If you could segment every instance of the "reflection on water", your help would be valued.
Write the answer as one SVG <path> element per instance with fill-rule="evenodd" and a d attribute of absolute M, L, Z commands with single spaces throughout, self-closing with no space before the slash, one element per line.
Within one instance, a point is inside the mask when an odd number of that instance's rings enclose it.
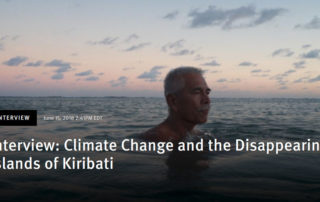
<path fill-rule="evenodd" d="M 140 200 L 229 200 L 318 200 L 320 195 L 320 160 L 317 153 L 282 153 L 278 155 L 268 155 L 261 153 L 210 152 L 206 151 L 201 152 L 180 152 L 174 151 L 165 155 L 137 152 L 124 152 L 120 150 L 116 152 L 76 153 L 69 153 L 65 151 L 56 152 L 20 153 L 0 153 L 10 159 L 26 159 L 31 155 L 36 159 L 51 159 L 57 156 L 91 156 L 98 159 L 114 156 L 114 170 L 99 171 L 95 170 L 65 170 L 11 171 L 0 169 L 0 195 L 1 199 L 23 200 L 21 199 L 40 200 L 48 199 L 57 200 L 69 200 L 73 199 L 90 201 L 95 200 L 127 200 L 131 199 Z M 46 98 L 26 98 L 0 97 L 0 109 L 38 109 L 38 127 L 0 127 L 0 137 L 9 141 L 30 140 L 32 137 L 39 141 L 54 141 L 62 143 L 69 138 L 81 138 L 88 141 L 99 141 L 106 140 L 120 142 L 125 138 L 133 138 L 162 121 L 168 115 L 164 99 L 150 98 L 67 98 L 56 97 Z M 319 115 L 320 105 L 320 99 L 213 99 L 208 122 L 198 128 L 214 136 L 220 140 L 233 142 L 237 138 L 256 140 L 289 141 L 305 141 L 308 137 L 315 141 L 320 141 Z M 42 117 L 46 115 L 102 115 L 104 120 L 96 121 L 44 121 Z"/>
<path fill-rule="evenodd" d="M 174 150 L 175 151 L 171 152 L 166 162 L 166 163 L 168 167 L 168 176 L 169 178 L 178 179 L 194 179 L 200 176 L 201 172 L 204 170 L 209 168 L 209 163 L 208 152 L 203 152 L 205 151 L 199 152 L 195 151 L 181 152 Z"/>
<path fill-rule="evenodd" d="M 168 166 L 168 178 L 172 179 L 195 180 L 201 177 L 201 172 L 209 168 L 209 154 L 208 145 L 204 143 L 208 141 L 209 136 L 201 134 L 196 136 L 190 135 L 187 136 L 184 141 L 184 145 L 183 149 L 179 151 L 177 143 L 175 145 L 174 150 L 169 154 L 165 164 Z M 196 147 L 202 145 L 202 147 Z"/>

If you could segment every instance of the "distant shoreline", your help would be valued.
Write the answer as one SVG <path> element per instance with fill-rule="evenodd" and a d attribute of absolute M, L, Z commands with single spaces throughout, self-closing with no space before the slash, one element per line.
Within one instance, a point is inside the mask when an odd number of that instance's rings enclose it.
<path fill-rule="evenodd" d="M 146 96 L 144 97 L 140 96 L 134 97 L 136 96 L 0 96 L 0 98 L 149 98 L 164 99 L 164 97 L 158 97 Z M 254 100 L 263 99 L 267 100 L 278 99 L 285 99 L 300 100 L 305 99 L 316 100 L 320 100 L 320 98 L 305 97 L 301 98 L 283 97 L 272 97 L 268 98 L 260 97 L 212 97 L 209 99 L 240 99 L 245 100 L 250 99 Z"/>

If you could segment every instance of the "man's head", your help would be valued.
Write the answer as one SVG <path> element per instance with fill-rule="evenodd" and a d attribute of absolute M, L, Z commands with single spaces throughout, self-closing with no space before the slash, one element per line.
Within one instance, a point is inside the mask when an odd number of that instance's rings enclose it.
<path fill-rule="evenodd" d="M 170 115 L 182 120 L 193 124 L 197 124 L 206 122 L 210 106 L 210 101 L 209 96 L 210 90 L 207 85 L 202 75 L 203 71 L 200 69 L 193 67 L 179 67 L 172 70 L 166 75 L 164 86 L 166 99 L 169 107 L 169 111 Z"/>

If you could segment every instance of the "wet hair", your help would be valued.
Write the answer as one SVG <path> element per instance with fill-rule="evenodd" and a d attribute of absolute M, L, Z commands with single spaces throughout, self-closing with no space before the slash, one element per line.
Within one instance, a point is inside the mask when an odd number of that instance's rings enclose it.
<path fill-rule="evenodd" d="M 199 69 L 200 68 L 185 66 L 181 66 L 183 67 L 178 67 L 172 70 L 167 74 L 165 79 L 164 82 L 164 93 L 166 97 L 168 94 L 172 94 L 176 93 L 184 87 L 185 83 L 183 76 L 184 74 L 195 73 L 202 75 L 203 75 L 203 70 Z"/>

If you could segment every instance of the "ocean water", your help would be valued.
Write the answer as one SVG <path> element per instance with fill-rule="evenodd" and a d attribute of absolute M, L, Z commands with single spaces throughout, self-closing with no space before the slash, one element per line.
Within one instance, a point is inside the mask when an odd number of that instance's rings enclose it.
<path fill-rule="evenodd" d="M 273 153 L 268 155 L 263 152 L 223 152 L 172 154 L 161 155 L 144 152 L 124 152 L 120 150 L 115 152 L 77 152 L 72 153 L 64 151 L 54 152 L 4 152 L 0 154 L 10 159 L 19 159 L 31 156 L 38 159 L 49 159 L 55 156 L 90 156 L 99 160 L 113 155 L 114 161 L 114 170 L 95 170 L 28 170 L 12 171 L 0 169 L 0 199 L 23 200 L 75 200 L 91 201 L 110 200 L 138 200 L 145 201 L 154 200 L 158 201 L 195 200 L 215 201 L 234 200 L 268 200 L 280 201 L 285 200 L 312 201 L 320 199 L 320 163 L 319 152 L 281 152 L 277 155 Z M 69 138 L 80 138 L 84 141 L 101 141 L 106 140 L 120 142 L 126 138 L 137 138 L 143 132 L 163 121 L 167 115 L 167 108 L 164 98 L 92 97 L 79 97 L 75 98 L 57 97 L 0 97 L 0 110 L 11 109 L 38 109 L 38 126 L 0 126 L 0 139 L 11 141 L 27 141 L 33 138 L 39 141 L 50 141 L 63 142 Z M 253 141 L 305 141 L 309 138 L 313 141 L 320 141 L 320 99 L 241 99 L 213 98 L 211 102 L 211 108 L 207 123 L 197 127 L 210 137 L 232 142 L 238 138 L 244 139 L 248 138 Z M 96 115 L 103 116 L 103 120 L 95 121 L 74 120 L 62 121 L 47 121 L 42 118 L 46 116 L 63 116 L 66 115 Z M 194 167 L 194 159 L 206 159 L 206 166 Z"/>

